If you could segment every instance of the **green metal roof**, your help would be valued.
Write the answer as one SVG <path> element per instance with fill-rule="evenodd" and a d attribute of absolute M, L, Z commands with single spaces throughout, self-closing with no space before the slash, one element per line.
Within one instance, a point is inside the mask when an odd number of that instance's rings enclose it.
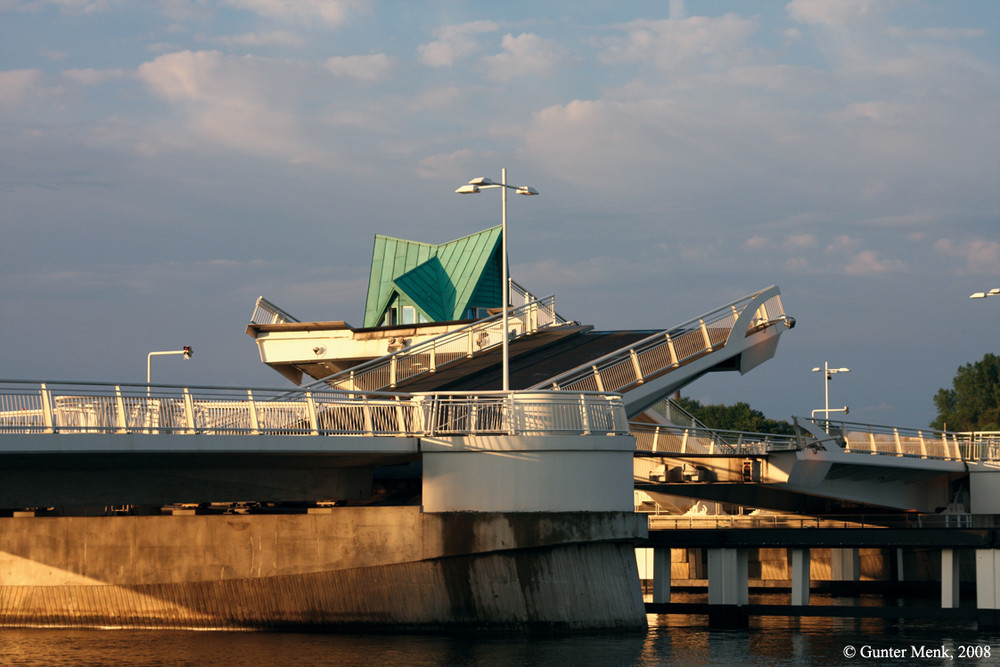
<path fill-rule="evenodd" d="M 365 327 L 379 326 L 389 305 L 412 305 L 430 321 L 449 321 L 463 318 L 469 307 L 499 307 L 501 302 L 501 227 L 498 226 L 439 245 L 434 245 L 379 235 L 375 238 L 364 320 Z"/>

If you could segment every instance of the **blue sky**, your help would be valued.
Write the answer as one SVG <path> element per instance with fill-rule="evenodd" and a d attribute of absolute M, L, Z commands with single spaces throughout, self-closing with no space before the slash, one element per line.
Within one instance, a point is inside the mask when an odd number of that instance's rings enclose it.
<path fill-rule="evenodd" d="M 823 404 L 823 379 L 809 370 L 826 362 L 853 369 L 831 382 L 831 405 L 850 405 L 852 420 L 923 427 L 934 417 L 933 393 L 949 385 L 958 367 L 1000 349 L 1000 298 L 969 300 L 970 293 L 1000 286 L 1000 2 L 983 1 L 803 0 L 776 2 L 508 3 L 239 0 L 220 1 L 0 0 L 0 378 L 143 382 L 147 352 L 193 345 L 195 359 L 154 358 L 154 382 L 285 387 L 284 379 L 259 363 L 254 342 L 242 332 L 260 294 L 302 319 L 361 321 L 373 235 L 378 232 L 437 244 L 499 223 L 498 196 L 458 197 L 453 189 L 475 176 L 508 177 L 543 194 L 509 202 L 512 276 L 538 294 L 555 294 L 561 314 L 603 328 L 667 328 L 774 283 L 799 326 L 784 335 L 776 357 L 746 376 L 721 374 L 700 380 L 684 393 L 706 402 L 746 401 L 774 419 L 806 414 Z"/>

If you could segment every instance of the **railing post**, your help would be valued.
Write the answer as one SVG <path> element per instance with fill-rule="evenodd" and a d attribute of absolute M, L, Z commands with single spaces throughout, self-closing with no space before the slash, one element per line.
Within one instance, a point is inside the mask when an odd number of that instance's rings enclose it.
<path fill-rule="evenodd" d="M 581 419 L 582 435 L 588 435 L 591 433 L 589 422 L 589 413 L 587 401 L 587 394 L 581 394 L 580 404 L 581 408 Z"/>
<path fill-rule="evenodd" d="M 902 457 L 904 453 L 901 440 L 898 429 L 894 427 L 893 430 L 896 447 L 897 456 Z"/>
<path fill-rule="evenodd" d="M 397 358 L 394 354 L 390 359 L 389 378 L 389 386 L 394 388 L 396 386 Z"/>
<path fill-rule="evenodd" d="M 373 421 L 371 411 L 371 407 L 368 396 L 362 398 L 362 406 L 364 417 L 365 430 L 367 435 L 373 435 L 374 433 Z"/>
<path fill-rule="evenodd" d="M 120 385 L 115 386 L 118 432 L 118 433 L 123 434 L 127 432 L 127 422 L 123 397 L 121 392 Z"/>
<path fill-rule="evenodd" d="M 703 337 L 705 345 L 705 349 L 710 350 L 712 349 L 712 345 L 709 333 L 704 319 L 699 319 L 700 327 Z"/>
<path fill-rule="evenodd" d="M 186 430 L 187 434 L 195 434 L 195 420 L 193 400 L 187 387 L 185 387 L 183 391 L 185 412 Z"/>
<path fill-rule="evenodd" d="M 43 421 L 45 428 L 44 433 L 55 433 L 55 428 L 53 412 L 53 408 L 51 402 L 51 395 L 45 383 L 41 383 L 41 389 L 40 396 L 42 405 Z"/>
<path fill-rule="evenodd" d="M 659 425 L 654 428 L 652 448 L 652 452 L 658 452 L 658 438 L 660 430 Z"/>
<path fill-rule="evenodd" d="M 305 395 L 307 406 L 307 410 L 310 423 L 311 435 L 318 435 L 318 421 L 315 403 L 311 391 L 307 391 Z"/>
<path fill-rule="evenodd" d="M 259 435 L 259 423 L 255 401 L 251 388 L 247 390 L 248 402 L 248 409 L 251 433 L 254 435 Z"/>
<path fill-rule="evenodd" d="M 437 345 L 436 342 L 431 345 L 429 368 L 430 372 L 436 372 L 436 349 Z"/>
<path fill-rule="evenodd" d="M 689 429 L 685 428 L 683 432 L 681 446 L 681 453 L 686 453 L 686 447 L 689 433 Z"/>
<path fill-rule="evenodd" d="M 397 431 L 398 435 L 407 435 L 409 431 L 406 418 L 406 414 L 404 410 L 399 396 L 397 396 L 393 399 L 396 405 L 395 410 L 398 424 Z M 412 409 L 412 399 L 408 402 L 408 406 Z"/>
<path fill-rule="evenodd" d="M 925 438 L 924 438 L 922 430 L 918 430 L 918 434 L 920 442 L 921 458 L 926 459 L 927 457 L 927 452 Z"/>
<path fill-rule="evenodd" d="M 671 360 L 671 364 L 675 367 L 679 367 L 679 361 L 676 352 L 674 342 L 671 336 L 667 333 L 666 338 L 667 344 L 670 355 Z"/>
<path fill-rule="evenodd" d="M 600 372 L 596 366 L 592 366 L 593 371 L 597 390 L 603 392 L 604 390 L 603 384 Z"/>
<path fill-rule="evenodd" d="M 629 353 L 636 379 L 639 384 L 644 383 L 644 378 L 639 364 L 637 355 L 634 350 L 635 349 L 630 348 Z"/>

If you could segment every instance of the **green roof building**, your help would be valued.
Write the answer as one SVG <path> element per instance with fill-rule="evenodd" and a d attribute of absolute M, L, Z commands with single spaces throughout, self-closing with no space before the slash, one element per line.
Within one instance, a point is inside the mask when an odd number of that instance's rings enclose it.
<path fill-rule="evenodd" d="M 375 237 L 363 327 L 391 326 L 424 322 L 443 322 L 474 318 L 483 315 L 485 309 L 501 307 L 502 228 L 498 226 L 439 245 L 423 243 L 379 235 Z"/>

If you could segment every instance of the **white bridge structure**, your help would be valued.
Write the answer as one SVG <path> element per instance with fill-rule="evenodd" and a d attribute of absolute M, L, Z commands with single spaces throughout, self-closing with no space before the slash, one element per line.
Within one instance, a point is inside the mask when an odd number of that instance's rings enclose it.
<path fill-rule="evenodd" d="M 632 424 L 632 431 L 637 440 L 636 486 L 653 495 L 677 495 L 753 507 L 803 513 L 827 511 L 835 503 L 860 503 L 868 506 L 914 512 L 990 515 L 1000 513 L 1000 432 L 957 433 L 853 423 L 796 419 L 797 435 L 789 436 L 720 431 L 694 426 Z"/>
<path fill-rule="evenodd" d="M 422 462 L 422 505 L 426 511 L 633 511 L 631 475 L 634 445 L 620 395 L 608 393 L 543 391 L 537 392 L 457 394 L 365 394 L 320 390 L 289 397 L 284 390 L 0 382 L 0 507 L 188 504 L 249 501 L 343 501 L 369 498 L 374 468 Z"/>

